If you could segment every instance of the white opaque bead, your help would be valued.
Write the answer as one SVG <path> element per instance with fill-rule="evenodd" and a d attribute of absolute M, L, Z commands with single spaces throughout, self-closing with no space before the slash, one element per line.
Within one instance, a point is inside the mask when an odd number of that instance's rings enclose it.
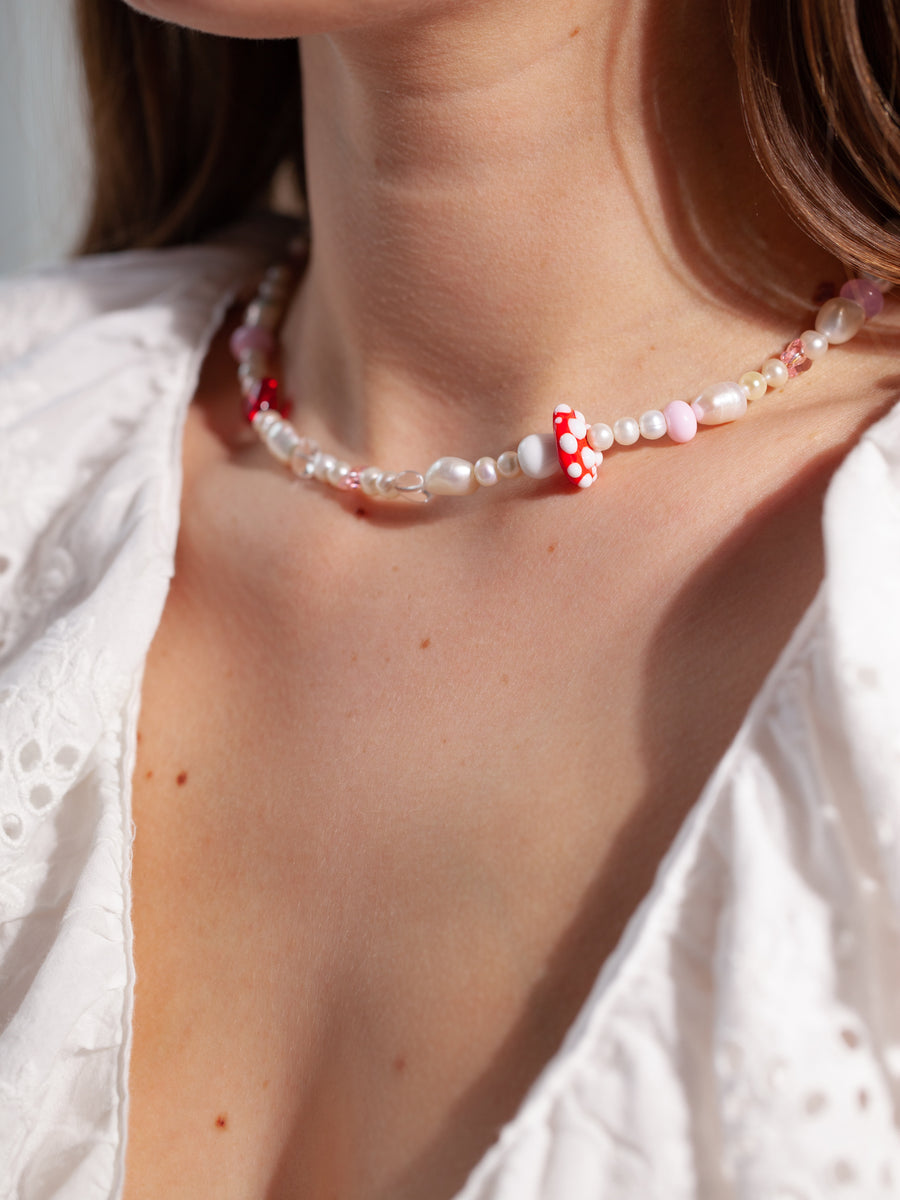
<path fill-rule="evenodd" d="M 466 495 L 477 489 L 478 485 L 474 476 L 474 465 L 469 461 L 450 456 L 441 458 L 431 465 L 425 475 L 425 488 L 430 493 L 438 495 Z"/>
<path fill-rule="evenodd" d="M 328 473 L 337 461 L 335 457 L 323 452 L 321 452 L 316 455 L 314 462 L 314 472 L 315 478 L 321 482 L 327 482 L 328 478 Z"/>
<path fill-rule="evenodd" d="M 777 389 L 783 388 L 789 382 L 789 373 L 786 364 L 779 359 L 774 357 L 767 360 L 761 367 L 761 372 L 770 388 Z"/>
<path fill-rule="evenodd" d="M 380 468 L 372 466 L 364 468 L 360 475 L 360 486 L 363 493 L 369 496 L 374 496 L 378 495 L 378 481 L 382 473 Z"/>
<path fill-rule="evenodd" d="M 758 371 L 748 371 L 743 374 L 738 381 L 740 385 L 746 389 L 748 396 L 748 400 L 752 402 L 763 398 L 768 390 L 768 384 L 764 375 Z"/>
<path fill-rule="evenodd" d="M 551 434 L 530 434 L 520 441 L 517 452 L 518 460 L 522 472 L 531 478 L 540 479 L 548 478 L 559 470 L 559 458 L 555 435 Z"/>
<path fill-rule="evenodd" d="M 613 433 L 615 441 L 622 446 L 630 446 L 635 444 L 639 440 L 640 434 L 640 428 L 637 420 L 630 418 L 621 418 L 616 420 L 613 426 Z"/>
<path fill-rule="evenodd" d="M 815 330 L 807 330 L 802 334 L 800 339 L 803 351 L 807 359 L 811 361 L 816 361 L 824 356 L 828 349 L 829 341 L 825 335 Z"/>
<path fill-rule="evenodd" d="M 658 440 L 667 434 L 667 425 L 665 415 L 659 410 L 649 410 L 642 414 L 639 420 L 640 435 L 647 440 Z"/>
<path fill-rule="evenodd" d="M 505 478 L 514 478 L 521 474 L 521 468 L 519 462 L 517 453 L 514 451 L 505 451 L 497 458 L 497 468 L 500 475 Z"/>
<path fill-rule="evenodd" d="M 596 423 L 589 427 L 587 433 L 587 440 L 591 448 L 598 452 L 602 452 L 608 450 L 613 444 L 615 440 L 614 434 L 612 429 L 607 423 Z"/>
<path fill-rule="evenodd" d="M 266 442 L 270 450 L 276 458 L 283 462 L 289 462 L 294 451 L 301 441 L 300 437 L 289 422 L 279 420 L 266 431 Z"/>
<path fill-rule="evenodd" d="M 825 336 L 831 345 L 842 344 L 848 341 L 858 333 L 865 321 L 865 313 L 862 307 L 857 301 L 839 296 L 826 301 L 819 310 L 815 323 L 816 331 Z"/>
<path fill-rule="evenodd" d="M 737 419 L 744 415 L 747 409 L 747 391 L 741 384 L 734 382 L 720 382 L 709 387 L 694 401 L 691 406 L 699 424 L 716 425 L 727 423 Z"/>
<path fill-rule="evenodd" d="M 348 463 L 338 460 L 330 468 L 327 473 L 327 480 L 329 484 L 335 487 L 339 486 L 344 477 L 349 474 L 350 466 Z"/>
<path fill-rule="evenodd" d="M 479 485 L 483 487 L 488 487 L 496 485 L 499 478 L 497 461 L 490 457 L 482 457 L 475 462 L 474 469 L 474 476 Z"/>

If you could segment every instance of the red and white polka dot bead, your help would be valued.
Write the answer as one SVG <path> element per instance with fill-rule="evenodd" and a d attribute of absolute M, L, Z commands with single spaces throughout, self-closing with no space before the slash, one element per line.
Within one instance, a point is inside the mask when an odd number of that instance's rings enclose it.
<path fill-rule="evenodd" d="M 587 437 L 587 424 L 582 413 L 562 403 L 554 409 L 554 431 L 556 438 L 559 462 L 566 477 L 572 485 L 582 488 L 588 488 L 597 479 L 597 469 L 602 459 L 602 453 L 596 451 L 589 445 Z"/>

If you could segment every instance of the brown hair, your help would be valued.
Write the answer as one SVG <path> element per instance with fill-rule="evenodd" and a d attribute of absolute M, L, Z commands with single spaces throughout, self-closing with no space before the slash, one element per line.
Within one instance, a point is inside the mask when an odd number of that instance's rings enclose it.
<path fill-rule="evenodd" d="M 189 32 L 136 13 L 119 0 L 75 0 L 89 96 L 96 172 L 93 210 L 82 247 L 84 252 L 176 243 L 197 238 L 245 212 L 266 189 L 278 164 L 296 154 L 301 144 L 301 108 L 298 58 L 295 43 L 242 41 Z M 884 233 L 884 224 L 900 213 L 900 29 L 895 0 L 726 0 L 733 33 L 733 49 L 748 131 L 757 156 L 784 203 L 802 227 L 844 261 L 900 282 L 900 239 Z"/>

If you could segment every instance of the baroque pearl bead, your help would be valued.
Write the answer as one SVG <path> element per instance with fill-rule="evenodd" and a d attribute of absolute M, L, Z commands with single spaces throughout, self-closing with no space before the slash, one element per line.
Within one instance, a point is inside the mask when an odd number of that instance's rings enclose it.
<path fill-rule="evenodd" d="M 639 420 L 640 435 L 647 440 L 657 440 L 663 437 L 667 432 L 666 418 L 661 410 L 649 410 L 642 414 Z"/>
<path fill-rule="evenodd" d="M 637 421 L 633 418 L 621 418 L 616 420 L 613 426 L 613 433 L 615 441 L 622 446 L 630 446 L 635 444 L 639 440 L 640 434 L 640 429 Z"/>
<path fill-rule="evenodd" d="M 752 402 L 760 399 L 764 397 L 768 389 L 768 384 L 764 375 L 758 371 L 748 371 L 743 374 L 738 381 L 740 385 L 746 389 L 748 394 L 748 400 Z"/>
<path fill-rule="evenodd" d="M 484 487 L 488 487 L 496 485 L 499 479 L 497 462 L 492 457 L 482 457 L 475 462 L 474 469 L 475 478 L 479 485 Z"/>
<path fill-rule="evenodd" d="M 378 481 L 382 473 L 379 467 L 369 466 L 364 469 L 360 475 L 360 487 L 363 493 L 371 497 L 378 494 Z"/>
<path fill-rule="evenodd" d="M 722 382 L 709 386 L 693 403 L 691 407 L 699 423 L 705 425 L 715 425 L 727 423 L 737 419 L 744 415 L 747 409 L 747 391 L 741 384 L 734 382 Z"/>
<path fill-rule="evenodd" d="M 779 359 L 774 357 L 767 360 L 762 366 L 761 371 L 769 387 L 773 389 L 779 389 L 785 386 L 789 380 L 789 374 L 787 366 Z"/>
<path fill-rule="evenodd" d="M 499 457 L 497 461 L 497 468 L 500 475 L 505 478 L 514 478 L 521 474 L 521 468 L 519 462 L 517 453 L 514 451 L 505 451 Z"/>
<path fill-rule="evenodd" d="M 842 344 L 848 341 L 858 333 L 865 320 L 865 313 L 863 308 L 857 301 L 843 297 L 834 297 L 823 304 L 817 315 L 815 327 L 818 332 L 825 335 L 830 345 Z"/>
<path fill-rule="evenodd" d="M 474 468 L 471 462 L 456 457 L 448 456 L 438 460 L 430 466 L 425 476 L 425 487 L 428 492 L 439 495 L 466 495 L 477 489 L 478 485 L 474 476 Z"/>
<path fill-rule="evenodd" d="M 349 474 L 351 465 L 338 459 L 329 469 L 327 473 L 327 482 L 334 487 L 339 487 L 345 476 Z"/>
<path fill-rule="evenodd" d="M 519 464 L 522 472 L 531 478 L 542 479 L 550 477 L 560 469 L 555 434 L 529 434 L 519 444 L 517 452 Z"/>
<path fill-rule="evenodd" d="M 289 422 L 279 419 L 266 431 L 265 438 L 266 442 L 273 455 L 281 462 L 289 462 L 295 449 L 300 443 L 301 439 Z"/>
<path fill-rule="evenodd" d="M 335 457 L 329 454 L 320 451 L 316 456 L 314 462 L 314 472 L 315 478 L 321 482 L 327 482 L 328 478 L 328 473 L 337 461 Z"/>
<path fill-rule="evenodd" d="M 815 330 L 807 330 L 802 334 L 800 339 L 804 353 L 809 360 L 814 362 L 822 358 L 828 350 L 828 338 L 823 334 Z"/>
<path fill-rule="evenodd" d="M 612 428 L 607 424 L 602 422 L 593 424 L 588 428 L 587 435 L 588 444 L 597 452 L 605 451 L 613 446 L 615 439 Z"/>

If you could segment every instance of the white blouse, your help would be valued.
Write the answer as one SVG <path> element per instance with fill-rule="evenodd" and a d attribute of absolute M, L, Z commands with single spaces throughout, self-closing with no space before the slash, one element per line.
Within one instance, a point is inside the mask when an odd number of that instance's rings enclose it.
<path fill-rule="evenodd" d="M 457 1200 L 808 1200 L 894 1196 L 900 1184 L 900 405 L 862 438 L 833 478 L 825 506 L 826 576 L 818 595 L 756 698 L 734 742 L 703 792 L 567 1038 Z M 208 343 L 232 297 L 270 255 L 259 243 L 235 243 L 97 258 L 0 285 L 0 1196 L 22 1200 L 113 1200 L 122 1192 L 133 974 L 130 921 L 130 796 L 142 670 L 172 575 L 179 513 L 181 429 Z"/>

